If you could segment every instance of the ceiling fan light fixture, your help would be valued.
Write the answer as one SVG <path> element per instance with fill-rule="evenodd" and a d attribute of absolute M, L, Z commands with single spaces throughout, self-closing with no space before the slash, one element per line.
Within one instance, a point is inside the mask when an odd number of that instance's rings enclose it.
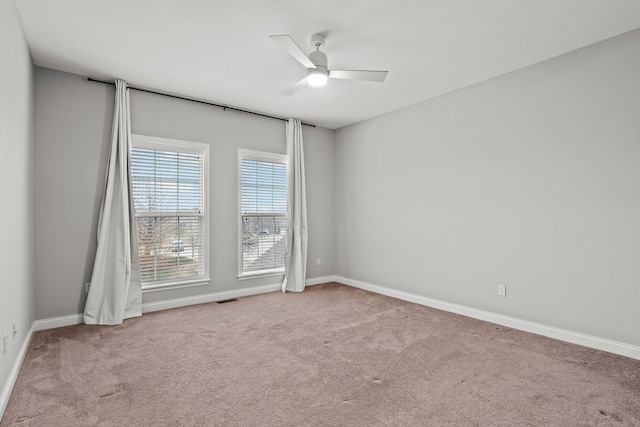
<path fill-rule="evenodd" d="M 327 55 L 319 49 L 325 44 L 326 33 L 318 33 L 311 36 L 311 41 L 316 50 L 307 55 L 295 42 L 290 35 L 271 35 L 270 37 L 277 43 L 295 59 L 307 69 L 307 75 L 296 83 L 280 92 L 280 94 L 289 96 L 306 86 L 320 87 L 326 85 L 328 78 L 336 79 L 369 81 L 383 83 L 389 71 L 369 70 L 329 70 Z"/>
<path fill-rule="evenodd" d="M 309 70 L 307 77 L 307 82 L 309 86 L 316 87 L 321 87 L 326 85 L 328 78 L 328 73 L 324 70 L 318 68 Z"/>

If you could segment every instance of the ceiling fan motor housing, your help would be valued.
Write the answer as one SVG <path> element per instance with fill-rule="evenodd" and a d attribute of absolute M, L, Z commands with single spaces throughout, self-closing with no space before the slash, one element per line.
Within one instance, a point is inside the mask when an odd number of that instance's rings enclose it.
<path fill-rule="evenodd" d="M 326 38 L 326 34 L 320 33 L 316 33 L 311 36 L 311 44 L 316 50 L 312 52 L 308 55 L 309 59 L 313 62 L 317 70 L 321 71 L 323 74 L 328 75 L 328 62 L 326 54 L 319 50 L 321 46 L 324 46 Z M 308 70 L 309 74 L 313 70 Z"/>
<path fill-rule="evenodd" d="M 321 50 L 317 50 L 312 52 L 308 55 L 310 60 L 314 63 L 317 68 L 322 70 L 326 72 L 328 69 L 328 62 L 326 54 L 320 51 Z"/>
<path fill-rule="evenodd" d="M 307 69 L 307 81 L 310 86 L 320 87 L 325 85 L 329 76 L 327 56 L 319 50 L 319 46 L 316 46 L 316 51 L 310 53 L 308 57 L 315 66 L 315 68 L 311 68 Z"/>

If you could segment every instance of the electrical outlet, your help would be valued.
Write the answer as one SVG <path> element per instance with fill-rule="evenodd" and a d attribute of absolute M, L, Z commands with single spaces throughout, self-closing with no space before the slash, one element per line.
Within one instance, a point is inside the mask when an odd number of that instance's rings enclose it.
<path fill-rule="evenodd" d="M 92 282 L 89 282 L 85 283 L 85 292 L 88 294 L 91 283 Z"/>
<path fill-rule="evenodd" d="M 506 297 L 506 285 L 498 285 L 498 296 Z"/>
<path fill-rule="evenodd" d="M 3 353 L 5 356 L 8 351 L 8 342 L 9 344 L 8 338 L 8 334 L 5 333 L 4 336 L 4 351 Z"/>
<path fill-rule="evenodd" d="M 321 264 L 321 258 L 317 258 L 317 266 L 320 266 Z"/>
<path fill-rule="evenodd" d="M 15 320 L 12 324 L 12 330 L 13 334 L 12 335 L 12 339 L 16 339 L 15 338 L 17 334 L 17 324 Z"/>

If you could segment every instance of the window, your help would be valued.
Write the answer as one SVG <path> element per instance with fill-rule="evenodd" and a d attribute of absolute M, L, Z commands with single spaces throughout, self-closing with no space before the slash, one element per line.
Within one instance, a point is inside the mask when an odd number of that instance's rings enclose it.
<path fill-rule="evenodd" d="M 240 236 L 239 277 L 271 274 L 284 272 L 284 266 L 286 247 L 286 224 L 287 202 L 286 173 L 287 175 L 286 156 L 282 155 L 245 150 L 240 150 L 239 154 L 240 188 L 239 200 L 240 220 L 239 232 Z"/>
<path fill-rule="evenodd" d="M 208 145 L 196 143 L 133 135 L 131 157 L 132 189 L 143 289 L 148 289 L 207 282 L 208 278 L 207 231 Z"/>

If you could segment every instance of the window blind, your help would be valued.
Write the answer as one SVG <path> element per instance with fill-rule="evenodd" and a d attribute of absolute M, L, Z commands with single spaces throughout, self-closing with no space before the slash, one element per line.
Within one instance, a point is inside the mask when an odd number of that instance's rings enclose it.
<path fill-rule="evenodd" d="M 202 154 L 187 153 L 176 150 L 133 147 L 131 155 L 132 190 L 133 194 L 141 271 L 143 284 L 203 278 L 205 250 L 204 162 Z"/>
<path fill-rule="evenodd" d="M 286 246 L 286 213 L 287 209 L 286 164 L 259 160 L 244 157 L 241 162 L 241 190 L 242 254 L 241 272 L 249 272 L 284 268 Z"/>

